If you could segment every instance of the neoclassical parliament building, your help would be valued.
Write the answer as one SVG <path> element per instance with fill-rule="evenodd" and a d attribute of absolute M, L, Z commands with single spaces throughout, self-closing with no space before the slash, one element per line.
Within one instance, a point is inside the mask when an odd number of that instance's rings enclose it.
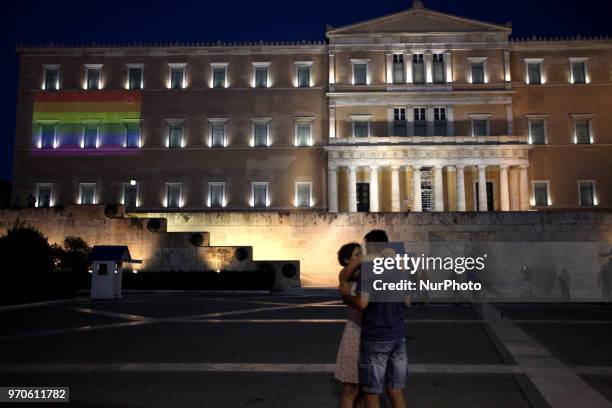
<path fill-rule="evenodd" d="M 405 11 L 341 27 L 327 27 L 325 41 L 228 43 L 120 44 L 17 46 L 20 64 L 12 202 L 17 207 L 121 203 L 131 212 L 218 211 L 418 212 L 423 211 L 514 211 L 612 208 L 612 38 L 511 38 L 511 26 L 493 24 L 431 10 L 418 1 Z"/>

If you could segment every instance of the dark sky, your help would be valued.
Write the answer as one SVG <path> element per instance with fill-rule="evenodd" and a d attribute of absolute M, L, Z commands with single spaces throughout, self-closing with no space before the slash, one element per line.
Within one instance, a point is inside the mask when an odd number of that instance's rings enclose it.
<path fill-rule="evenodd" d="M 0 74 L 5 86 L 0 94 L 1 117 L 0 150 L 0 179 L 10 180 L 12 171 L 12 150 L 14 146 L 18 63 L 14 43 L 63 42 L 152 42 L 238 40 L 323 40 L 326 24 L 339 26 L 407 9 L 412 4 L 412 0 L 361 0 L 339 1 L 334 0 L 270 1 L 213 1 L 209 0 L 188 2 L 179 0 L 166 1 L 117 0 L 95 1 L 35 1 L 23 0 L 15 4 L 5 4 L 0 20 Z M 505 0 L 424 0 L 424 5 L 428 8 L 471 18 L 502 24 L 513 21 L 513 36 L 523 37 L 534 35 L 611 35 L 612 0 Z"/>

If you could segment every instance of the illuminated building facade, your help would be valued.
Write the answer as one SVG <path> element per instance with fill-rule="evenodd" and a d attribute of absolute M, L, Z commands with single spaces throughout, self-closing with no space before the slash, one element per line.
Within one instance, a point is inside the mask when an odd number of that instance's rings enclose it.
<path fill-rule="evenodd" d="M 12 204 L 25 206 L 31 193 L 37 206 L 72 204 L 123 203 L 132 212 L 189 211 L 317 211 L 321 212 L 510 211 L 612 207 L 612 120 L 609 114 L 612 102 L 612 39 L 606 38 L 510 40 L 511 28 L 432 11 L 417 1 L 406 11 L 339 28 L 328 28 L 326 42 L 235 43 L 64 47 L 19 46 L 20 70 Z"/>

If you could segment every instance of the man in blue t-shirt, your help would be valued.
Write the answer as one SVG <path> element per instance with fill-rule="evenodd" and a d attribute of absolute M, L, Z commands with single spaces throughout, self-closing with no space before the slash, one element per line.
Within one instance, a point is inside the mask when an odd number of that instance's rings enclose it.
<path fill-rule="evenodd" d="M 345 303 L 362 310 L 361 337 L 359 361 L 359 372 L 360 384 L 365 395 L 366 408 L 379 408 L 379 396 L 383 391 L 385 384 L 393 408 L 405 408 L 406 406 L 402 390 L 405 386 L 407 371 L 407 362 L 404 315 L 405 304 L 401 302 L 369 302 L 369 296 L 366 286 L 362 288 L 358 279 L 357 296 L 352 296 L 346 293 L 342 293 L 342 298 Z M 366 244 L 376 242 L 388 242 L 387 234 L 382 230 L 372 230 L 365 237 Z"/>

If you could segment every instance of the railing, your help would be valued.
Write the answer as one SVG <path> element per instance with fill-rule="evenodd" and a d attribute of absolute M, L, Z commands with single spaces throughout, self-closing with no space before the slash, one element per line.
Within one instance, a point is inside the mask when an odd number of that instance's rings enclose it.
<path fill-rule="evenodd" d="M 498 136 L 399 136 L 377 137 L 343 137 L 329 138 L 329 145 L 335 145 L 392 144 L 527 144 L 528 140 L 527 136 L 523 135 L 502 135 Z"/>

